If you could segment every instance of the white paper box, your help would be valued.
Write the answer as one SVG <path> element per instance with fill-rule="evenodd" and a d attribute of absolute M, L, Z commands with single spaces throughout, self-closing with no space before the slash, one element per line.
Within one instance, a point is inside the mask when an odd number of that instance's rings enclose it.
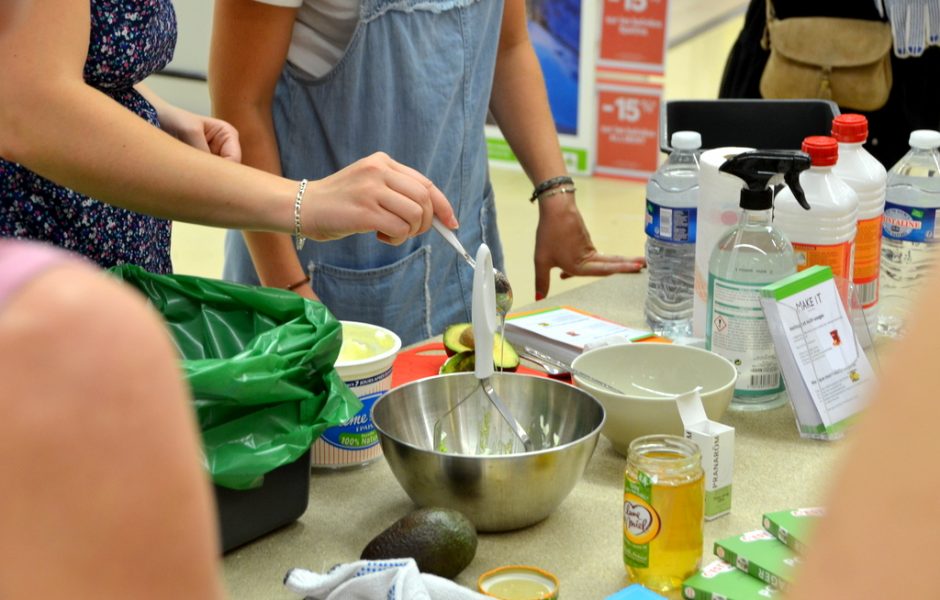
<path fill-rule="evenodd" d="M 677 404 L 685 429 L 685 437 L 697 444 L 700 450 L 705 482 L 705 519 L 710 521 L 731 511 L 734 446 L 734 428 L 708 419 L 705 412 L 698 389 L 677 397 Z"/>

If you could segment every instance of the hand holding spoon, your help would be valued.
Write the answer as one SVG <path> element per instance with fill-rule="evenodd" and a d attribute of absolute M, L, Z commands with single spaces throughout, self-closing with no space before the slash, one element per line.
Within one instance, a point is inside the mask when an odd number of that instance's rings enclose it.
<path fill-rule="evenodd" d="M 511 310 L 513 299 L 513 292 L 507 277 L 500 271 L 494 268 L 494 275 L 496 298 L 496 305 L 497 313 L 504 316 Z M 463 246 L 452 230 L 448 228 L 435 216 L 432 223 L 434 228 L 458 253 L 472 268 L 476 269 L 476 262 Z"/>

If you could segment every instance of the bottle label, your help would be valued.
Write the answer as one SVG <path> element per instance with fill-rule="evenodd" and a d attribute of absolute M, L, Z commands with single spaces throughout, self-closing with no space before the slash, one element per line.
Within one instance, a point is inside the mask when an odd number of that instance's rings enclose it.
<path fill-rule="evenodd" d="M 884 236 L 898 241 L 921 242 L 934 242 L 937 209 L 933 208 L 916 208 L 890 202 L 886 202 L 883 220 L 883 230 Z"/>
<path fill-rule="evenodd" d="M 342 450 L 353 451 L 365 450 L 378 446 L 379 442 L 378 434 L 371 419 L 371 409 L 376 400 L 383 395 L 384 390 L 376 393 L 365 395 L 360 397 L 363 407 L 354 417 L 342 424 L 326 429 L 321 436 L 322 440 L 331 446 Z"/>
<path fill-rule="evenodd" d="M 860 220 L 857 225 L 853 279 L 855 286 L 855 292 L 860 305 L 866 309 L 873 307 L 878 303 L 882 231 L 882 215 L 871 219 Z"/>
<path fill-rule="evenodd" d="M 772 338 L 760 302 L 760 290 L 767 283 L 740 283 L 717 277 L 709 273 L 709 301 L 707 311 L 706 347 L 731 361 L 738 372 L 735 394 L 739 396 L 760 396 L 774 394 L 783 390 L 783 384 Z"/>
<path fill-rule="evenodd" d="M 647 568 L 649 564 L 649 543 L 659 535 L 661 527 L 661 522 L 659 514 L 652 504 L 653 481 L 647 473 L 639 471 L 635 480 L 625 475 L 623 519 L 624 542 L 623 557 L 626 565 L 636 568 Z"/>
<path fill-rule="evenodd" d="M 814 265 L 830 266 L 837 286 L 843 298 L 847 298 L 848 292 L 848 286 L 852 272 L 854 247 L 852 242 L 846 242 L 830 245 L 803 244 L 794 242 L 793 247 L 798 271 L 802 271 Z"/>
<path fill-rule="evenodd" d="M 696 232 L 697 212 L 696 208 L 674 208 L 662 206 L 647 198 L 646 205 L 646 219 L 645 232 L 647 236 L 662 241 L 678 243 L 696 243 Z"/>

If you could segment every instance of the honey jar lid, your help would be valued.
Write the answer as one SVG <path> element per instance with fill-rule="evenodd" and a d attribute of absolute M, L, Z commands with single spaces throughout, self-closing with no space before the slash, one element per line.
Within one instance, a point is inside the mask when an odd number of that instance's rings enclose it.
<path fill-rule="evenodd" d="M 478 580 L 478 590 L 485 595 L 502 600 L 558 600 L 559 581 L 555 575 L 538 567 L 521 565 L 508 565 L 493 569 L 482 574 Z"/>

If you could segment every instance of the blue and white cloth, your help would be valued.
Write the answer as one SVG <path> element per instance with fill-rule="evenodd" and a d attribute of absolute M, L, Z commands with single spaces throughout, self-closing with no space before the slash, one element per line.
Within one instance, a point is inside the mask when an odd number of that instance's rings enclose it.
<path fill-rule="evenodd" d="M 359 561 L 335 566 L 327 574 L 320 574 L 298 568 L 293 569 L 287 573 L 284 583 L 287 588 L 309 600 L 492 600 L 491 598 L 465 588 L 447 579 L 420 572 L 415 561 L 411 558 L 380 561 Z"/>

